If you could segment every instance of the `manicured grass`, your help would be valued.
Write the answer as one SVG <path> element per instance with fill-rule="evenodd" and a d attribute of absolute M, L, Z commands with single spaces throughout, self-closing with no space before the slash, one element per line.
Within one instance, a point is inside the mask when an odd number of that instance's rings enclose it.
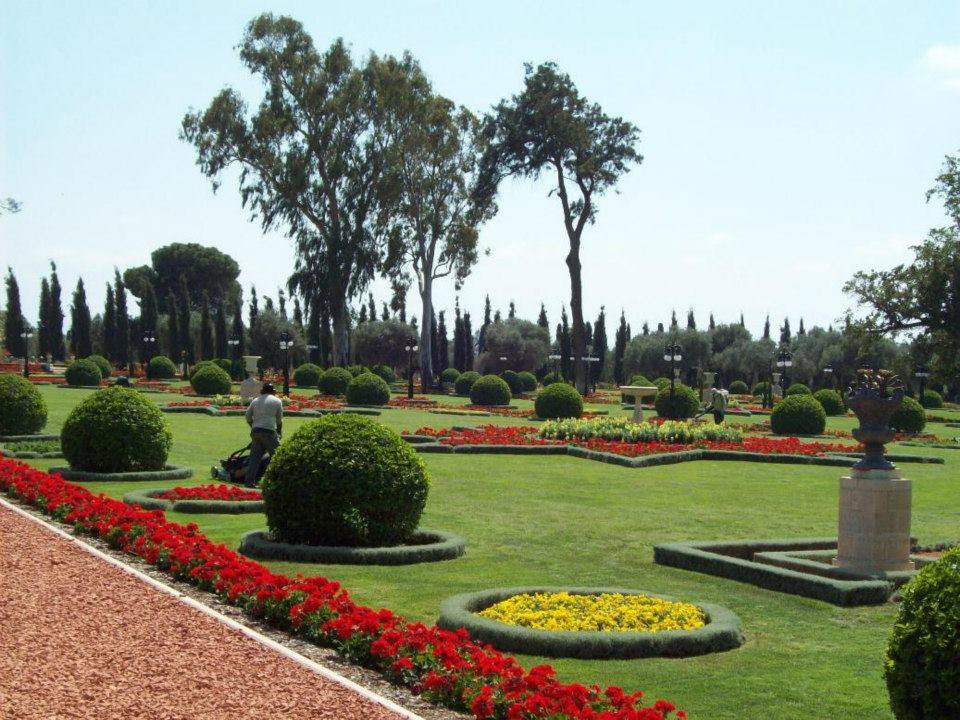
<path fill-rule="evenodd" d="M 891 719 L 881 675 L 883 649 L 897 609 L 892 605 L 850 609 L 776 593 L 719 578 L 653 565 L 652 544 L 675 540 L 830 536 L 836 534 L 838 468 L 722 462 L 698 462 L 636 470 L 571 458 L 475 455 L 424 455 L 433 482 L 422 525 L 454 532 L 468 540 L 467 555 L 459 560 L 404 567 L 357 567 L 270 562 L 272 568 L 289 573 L 320 574 L 342 581 L 356 600 L 428 622 L 435 621 L 439 602 L 448 595 L 496 586 L 541 584 L 600 585 L 629 587 L 728 607 L 742 618 L 748 642 L 742 648 L 722 654 L 679 660 L 582 661 L 522 658 L 526 664 L 550 662 L 567 681 L 618 685 L 675 701 L 698 719 Z M 960 536 L 957 526 L 956 452 L 909 448 L 909 452 L 943 454 L 947 465 L 903 465 L 904 473 L 914 481 L 913 530 L 923 544 Z M 244 419 L 169 414 L 175 438 L 171 462 L 193 466 L 197 479 L 167 485 L 209 483 L 208 468 L 220 457 L 247 442 Z M 172 521 L 196 521 L 211 538 L 235 547 L 243 531 L 266 526 L 263 515 L 228 516 L 167 514 Z M 377 418 L 392 428 L 523 422 L 502 418 L 453 417 L 391 408 Z M 52 413 L 48 431 L 56 431 L 71 406 L 86 392 L 43 389 Z M 117 497 L 143 484 L 87 483 L 87 488 Z M 936 423 L 927 429 L 946 438 L 959 432 Z M 853 421 L 843 418 L 830 420 L 831 427 L 852 427 Z M 288 433 L 307 420 L 290 418 L 286 423 Z M 175 396 L 147 395 L 162 403 Z M 35 461 L 40 468 L 59 461 Z"/>

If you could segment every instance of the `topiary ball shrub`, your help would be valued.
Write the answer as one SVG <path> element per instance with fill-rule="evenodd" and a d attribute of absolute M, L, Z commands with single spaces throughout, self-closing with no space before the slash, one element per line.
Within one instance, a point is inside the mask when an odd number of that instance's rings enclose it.
<path fill-rule="evenodd" d="M 522 394 L 523 390 L 523 386 L 518 374 L 514 371 L 510 370 L 506 370 L 499 375 L 507 384 L 512 395 L 515 396 Z"/>
<path fill-rule="evenodd" d="M 112 387 L 100 390 L 87 397 L 70 412 L 61 430 L 61 443 L 64 455 L 72 469 L 107 473 L 163 470 L 172 444 L 172 434 L 162 413 L 156 405 L 132 388 Z"/>
<path fill-rule="evenodd" d="M 549 372 L 542 378 L 541 383 L 544 387 L 546 387 L 552 384 L 565 382 L 562 376 L 559 372 Z"/>
<path fill-rule="evenodd" d="M 510 387 L 503 379 L 495 375 L 484 375 L 473 384 L 470 390 L 471 403 L 475 405 L 492 406 L 509 404 L 512 397 Z"/>
<path fill-rule="evenodd" d="M 960 604 L 960 548 L 945 553 L 939 560 L 924 567 L 915 578 L 903 588 L 898 616 L 887 647 L 884 672 L 891 707 L 897 720 L 936 720 L 960 717 Z"/>
<path fill-rule="evenodd" d="M 661 377 L 653 381 L 652 386 L 656 387 L 660 390 L 667 389 L 670 387 L 671 383 L 670 379 L 665 377 Z M 678 380 L 677 384 L 680 384 Z"/>
<path fill-rule="evenodd" d="M 920 401 L 923 407 L 929 409 L 940 409 L 944 407 L 944 401 L 942 395 L 938 392 L 927 388 L 920 399 Z"/>
<path fill-rule="evenodd" d="M 427 498 L 429 483 L 424 465 L 414 450 L 393 431 L 366 417 L 348 414 L 330 415 L 302 426 L 275 452 L 260 484 L 268 526 L 276 541 L 298 544 L 363 546 L 386 546 L 400 544 L 416 530 Z"/>
<path fill-rule="evenodd" d="M 454 387 L 456 396 L 469 396 L 473 385 L 480 377 L 479 373 L 475 371 L 467 371 L 458 376 Z"/>
<path fill-rule="evenodd" d="M 165 356 L 159 355 L 153 357 L 149 362 L 147 368 L 147 377 L 152 380 L 169 379 L 176 377 L 176 367 L 173 361 Z"/>
<path fill-rule="evenodd" d="M 789 396 L 792 395 L 812 395 L 811 389 L 807 385 L 800 383 L 793 383 L 785 390 L 785 395 Z"/>
<path fill-rule="evenodd" d="M 522 371 L 517 373 L 520 380 L 521 388 L 522 392 L 532 392 L 536 390 L 538 383 L 536 377 L 533 373 L 526 371 Z"/>
<path fill-rule="evenodd" d="M 822 406 L 827 416 L 836 416 L 845 414 L 845 407 L 840 393 L 835 390 L 825 388 L 814 393 L 813 396 Z"/>
<path fill-rule="evenodd" d="M 102 355 L 94 354 L 84 359 L 94 362 L 100 371 L 101 377 L 103 379 L 109 379 L 112 375 L 113 367 L 110 361 Z"/>
<path fill-rule="evenodd" d="M 232 368 L 232 360 L 225 358 L 218 358 L 211 361 L 216 365 L 222 369 L 229 374 Z"/>
<path fill-rule="evenodd" d="M 771 391 L 771 385 L 769 381 L 760 381 L 753 386 L 752 393 L 755 396 L 760 396 L 765 395 Z"/>
<path fill-rule="evenodd" d="M 800 434 L 817 435 L 822 433 L 826 425 L 826 413 L 822 404 L 811 395 L 800 394 L 787 396 L 776 405 L 771 414 L 771 427 L 774 434 L 781 435 L 795 435 Z"/>
<path fill-rule="evenodd" d="M 346 368 L 353 378 L 363 374 L 371 372 L 366 366 L 359 364 L 355 365 L 351 365 Z"/>
<path fill-rule="evenodd" d="M 351 380 L 346 389 L 346 398 L 349 404 L 358 405 L 373 405 L 382 406 L 388 403 L 391 395 L 389 386 L 383 378 L 369 372 L 358 375 Z"/>
<path fill-rule="evenodd" d="M 535 402 L 535 410 L 538 417 L 545 419 L 578 418 L 583 414 L 583 401 L 579 392 L 569 384 L 563 383 L 553 383 L 538 393 Z"/>
<path fill-rule="evenodd" d="M 739 395 L 745 395 L 749 394 L 750 390 L 747 384 L 741 380 L 735 380 L 730 383 L 728 390 L 730 394 Z"/>
<path fill-rule="evenodd" d="M 12 374 L 1 374 L 0 379 L 0 435 L 29 435 L 37 432 L 47 423 L 47 409 L 45 401 L 36 386 L 20 376 Z"/>
<path fill-rule="evenodd" d="M 891 418 L 890 423 L 891 427 L 899 432 L 909 434 L 916 434 L 921 432 L 924 428 L 926 424 L 926 417 L 925 410 L 915 398 L 904 397 L 901 406 Z"/>
<path fill-rule="evenodd" d="M 197 368 L 190 379 L 191 386 L 197 395 L 216 395 L 220 394 L 227 395 L 231 394 L 231 378 L 227 372 L 214 363 L 207 363 Z"/>
<path fill-rule="evenodd" d="M 297 367 L 294 373 L 294 378 L 295 382 L 298 387 L 311 388 L 318 386 L 323 370 L 318 366 L 312 363 L 304 363 Z"/>
<path fill-rule="evenodd" d="M 382 378 L 385 382 L 390 383 L 396 382 L 397 378 L 396 374 L 392 368 L 386 365 L 380 364 L 382 365 L 377 365 L 372 369 L 372 373 Z"/>
<path fill-rule="evenodd" d="M 98 386 L 102 378 L 100 370 L 96 363 L 88 359 L 81 359 L 75 361 L 68 366 L 65 372 L 66 383 L 71 386 Z"/>
<path fill-rule="evenodd" d="M 680 383 L 676 383 L 674 389 L 674 395 L 672 399 L 669 384 L 658 392 L 655 399 L 655 409 L 659 417 L 670 419 L 686 419 L 694 417 L 700 411 L 700 400 L 696 392 L 690 387 Z"/>
<path fill-rule="evenodd" d="M 202 360 L 189 367 L 188 375 L 188 379 L 192 379 L 195 373 L 204 368 L 211 366 L 215 366 L 215 363 L 211 360 Z"/>
<path fill-rule="evenodd" d="M 641 374 L 636 374 L 631 377 L 629 384 L 632 386 L 649 387 L 653 386 L 649 379 Z"/>
<path fill-rule="evenodd" d="M 442 383 L 447 384 L 455 384 L 457 380 L 460 376 L 460 372 L 456 368 L 448 367 L 442 371 L 440 378 Z"/>
<path fill-rule="evenodd" d="M 345 368 L 335 366 L 328 369 L 322 374 L 319 380 L 319 389 L 322 394 L 329 395 L 344 395 L 349 384 L 353 377 L 349 371 Z"/>

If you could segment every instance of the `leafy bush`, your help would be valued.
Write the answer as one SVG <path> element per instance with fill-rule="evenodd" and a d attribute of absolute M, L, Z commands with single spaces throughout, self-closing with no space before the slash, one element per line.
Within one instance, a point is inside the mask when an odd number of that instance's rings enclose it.
<path fill-rule="evenodd" d="M 192 380 L 195 373 L 204 368 L 217 365 L 211 360 L 201 360 L 196 363 L 189 368 L 188 373 L 188 378 Z"/>
<path fill-rule="evenodd" d="M 346 398 L 349 404 L 360 405 L 385 405 L 389 402 L 391 393 L 389 387 L 383 378 L 368 372 L 360 374 L 352 379 L 346 388 Z"/>
<path fill-rule="evenodd" d="M 655 401 L 655 409 L 659 417 L 678 420 L 694 417 L 700 411 L 700 400 L 696 392 L 691 387 L 676 382 L 672 399 L 669 384 L 658 391 Z"/>
<path fill-rule="evenodd" d="M 891 418 L 890 424 L 893 428 L 902 433 L 915 434 L 921 432 L 926 424 L 926 415 L 924 409 L 917 400 L 909 397 L 904 397 L 901 406 Z"/>
<path fill-rule="evenodd" d="M 317 365 L 310 363 L 304 363 L 297 367 L 294 373 L 294 379 L 297 386 L 307 388 L 317 387 L 319 383 L 323 370 Z"/>
<path fill-rule="evenodd" d="M 304 425 L 280 446 L 271 460 L 261 484 L 268 525 L 276 540 L 298 544 L 364 546 L 387 546 L 401 543 L 416 530 L 427 498 L 429 483 L 424 465 L 414 450 L 393 431 L 366 417 L 344 414 L 327 416 Z"/>
<path fill-rule="evenodd" d="M 810 389 L 807 385 L 800 383 L 793 383 L 786 389 L 785 393 L 787 396 L 794 395 L 808 395 L 812 394 Z"/>
<path fill-rule="evenodd" d="M 728 390 L 729 390 L 730 394 L 740 395 L 744 395 L 749 394 L 749 388 L 745 382 L 741 380 L 735 380 L 730 383 Z"/>
<path fill-rule="evenodd" d="M 565 383 L 554 383 L 542 390 L 537 396 L 535 402 L 535 409 L 538 417 L 546 419 L 571 418 L 579 418 L 583 411 L 583 401 L 579 392 L 573 387 Z"/>
<path fill-rule="evenodd" d="M 652 386 L 656 387 L 660 390 L 667 389 L 669 388 L 671 383 L 670 379 L 665 377 L 661 377 L 653 381 Z M 677 384 L 680 384 L 678 380 Z"/>
<path fill-rule="evenodd" d="M 442 371 L 440 377 L 442 383 L 449 384 L 453 384 L 460 376 L 460 372 L 456 368 L 448 367 Z"/>
<path fill-rule="evenodd" d="M 505 370 L 499 375 L 507 384 L 512 395 L 515 396 L 522 394 L 523 390 L 523 386 L 518 374 L 514 371 L 510 370 Z"/>
<path fill-rule="evenodd" d="M 371 372 L 367 367 L 361 364 L 357 364 L 355 365 L 351 365 L 346 368 L 353 378 L 363 374 Z"/>
<path fill-rule="evenodd" d="M 68 385 L 75 386 L 98 386 L 102 377 L 100 370 L 95 362 L 88 359 L 82 359 L 75 361 L 68 366 L 65 372 L 65 377 Z"/>
<path fill-rule="evenodd" d="M 776 404 L 771 415 L 771 426 L 773 433 L 780 435 L 808 434 L 812 435 L 821 434 L 826 427 L 826 413 L 823 405 L 811 395 L 799 394 L 788 396 Z"/>
<path fill-rule="evenodd" d="M 884 671 L 891 707 L 897 720 L 935 720 L 960 717 L 960 664 L 957 660 L 960 655 L 960 549 L 954 549 L 947 552 L 937 561 L 926 566 L 902 591 L 902 600 L 892 635 L 888 643 Z"/>
<path fill-rule="evenodd" d="M 354 377 L 347 368 L 334 366 L 326 370 L 319 379 L 319 389 L 322 394 L 329 395 L 344 395 L 349 384 Z"/>
<path fill-rule="evenodd" d="M 469 396 L 473 385 L 480 377 L 479 373 L 475 371 L 467 371 L 459 375 L 455 383 L 455 393 L 459 396 Z"/>
<path fill-rule="evenodd" d="M 689 444 L 705 441 L 740 442 L 743 438 L 743 432 L 734 426 L 695 423 L 688 421 L 676 421 L 668 420 L 661 423 L 636 423 L 627 417 L 612 417 L 606 416 L 586 420 L 570 419 L 544 422 L 540 430 L 540 436 L 547 439 L 570 440 L 587 440 L 596 438 L 633 443 L 642 442 L 660 442 L 682 444 Z"/>
<path fill-rule="evenodd" d="M 63 452 L 72 469 L 96 472 L 127 472 L 163 470 L 172 444 L 172 434 L 160 409 L 135 390 L 129 388 L 111 387 L 97 391 L 75 406 L 65 421 L 61 434 L 61 441 Z"/>
<path fill-rule="evenodd" d="M 503 379 L 495 375 L 484 375 L 473 384 L 470 390 L 470 396 L 472 404 L 488 406 L 503 405 L 509 404 L 512 397 L 510 388 Z"/>
<path fill-rule="evenodd" d="M 95 363 L 100 371 L 101 377 L 103 379 L 108 379 L 112 376 L 113 367 L 109 360 L 107 360 L 104 356 L 97 354 L 88 356 L 86 359 Z"/>
<path fill-rule="evenodd" d="M 225 358 L 218 358 L 211 361 L 216 365 L 225 371 L 229 376 L 232 366 L 232 360 Z"/>
<path fill-rule="evenodd" d="M 564 382 L 562 375 L 558 372 L 550 371 L 542 378 L 541 382 L 544 387 L 548 386 L 555 383 L 560 383 Z"/>
<path fill-rule="evenodd" d="M 165 356 L 160 355 L 152 357 L 147 367 L 147 377 L 150 379 L 170 379 L 176 377 L 176 367 L 173 361 Z"/>
<path fill-rule="evenodd" d="M 528 371 L 522 371 L 517 373 L 520 380 L 521 388 L 522 392 L 532 392 L 536 390 L 538 383 L 535 375 Z"/>
<path fill-rule="evenodd" d="M 929 409 L 939 409 L 944 407 L 944 401 L 942 395 L 937 391 L 930 389 L 925 389 L 925 390 L 920 401 L 923 407 Z"/>
<path fill-rule="evenodd" d="M 770 393 L 771 385 L 769 381 L 760 381 L 753 386 L 752 393 L 755 396 L 761 396 Z"/>
<path fill-rule="evenodd" d="M 1 374 L 0 379 L 0 435 L 29 435 L 37 432 L 47 423 L 47 408 L 44 400 L 38 389 L 26 379 L 14 374 Z"/>
<path fill-rule="evenodd" d="M 394 382 L 398 379 L 393 369 L 387 365 L 382 364 L 373 366 L 372 373 L 380 377 L 389 384 Z"/>
<path fill-rule="evenodd" d="M 207 363 L 198 368 L 190 379 L 191 386 L 196 394 L 203 395 L 229 394 L 231 390 L 231 380 L 229 374 L 215 363 Z"/>
<path fill-rule="evenodd" d="M 839 392 L 835 390 L 824 388 L 814 393 L 813 396 L 823 407 L 826 415 L 831 416 L 841 415 L 845 413 L 845 407 L 841 396 Z"/>
<path fill-rule="evenodd" d="M 640 374 L 634 374 L 630 380 L 629 385 L 633 386 L 648 387 L 653 386 L 651 382 L 644 375 Z"/>

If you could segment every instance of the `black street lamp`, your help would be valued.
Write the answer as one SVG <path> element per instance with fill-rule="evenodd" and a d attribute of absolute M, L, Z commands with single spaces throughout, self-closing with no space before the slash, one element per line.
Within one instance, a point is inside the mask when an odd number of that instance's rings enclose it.
<path fill-rule="evenodd" d="M 930 374 L 924 365 L 921 365 L 916 368 L 914 375 L 920 382 L 919 402 L 923 405 L 923 401 L 924 397 L 926 380 Z"/>
<path fill-rule="evenodd" d="M 413 353 L 418 352 L 418 346 L 415 344 L 409 344 L 404 347 L 408 354 L 408 386 L 407 395 L 408 399 L 413 399 Z"/>
<path fill-rule="evenodd" d="M 154 330 L 148 329 L 144 331 L 142 340 L 146 351 L 147 363 L 152 356 L 152 348 L 156 341 L 156 336 Z"/>
<path fill-rule="evenodd" d="M 824 374 L 830 377 L 831 381 L 831 386 L 834 390 L 836 387 L 836 378 L 834 375 L 834 370 L 833 365 L 829 363 L 824 366 L 823 371 Z"/>
<path fill-rule="evenodd" d="M 592 388 L 592 392 L 596 392 L 596 385 L 597 379 L 592 370 L 593 363 L 599 362 L 600 358 L 590 355 L 582 358 L 586 364 L 587 372 L 587 385 L 588 393 L 591 392 L 591 386 Z"/>
<path fill-rule="evenodd" d="M 29 326 L 25 326 L 20 335 L 22 342 L 24 361 L 23 378 L 29 378 L 29 355 L 28 350 L 29 340 L 33 335 L 33 334 Z"/>
<path fill-rule="evenodd" d="M 231 338 L 227 340 L 227 344 L 231 347 L 231 360 L 235 361 L 237 358 L 236 354 L 240 341 L 238 337 L 234 335 Z"/>
<path fill-rule="evenodd" d="M 308 352 L 308 358 L 310 362 L 314 362 L 314 357 L 313 352 L 318 349 L 318 345 L 314 344 L 310 344 L 306 344 L 306 348 Z"/>
<path fill-rule="evenodd" d="M 283 394 L 289 397 L 289 354 L 290 348 L 295 344 L 288 331 L 283 331 L 280 336 L 279 348 L 284 352 L 283 385 Z"/>
<path fill-rule="evenodd" d="M 559 376 L 559 369 L 558 364 L 562 356 L 558 354 L 552 354 L 548 356 L 548 359 L 553 361 L 554 365 L 553 373 L 555 378 Z"/>
<path fill-rule="evenodd" d="M 784 398 L 786 395 L 786 390 L 788 386 L 787 371 L 793 365 L 792 355 L 789 350 L 784 349 L 777 355 L 776 366 L 780 369 L 781 379 L 781 385 Z"/>
<path fill-rule="evenodd" d="M 666 346 L 664 353 L 664 360 L 670 363 L 671 368 L 670 389 L 671 404 L 675 393 L 675 383 L 680 371 L 676 364 L 682 361 L 682 346 L 678 343 L 673 343 Z"/>

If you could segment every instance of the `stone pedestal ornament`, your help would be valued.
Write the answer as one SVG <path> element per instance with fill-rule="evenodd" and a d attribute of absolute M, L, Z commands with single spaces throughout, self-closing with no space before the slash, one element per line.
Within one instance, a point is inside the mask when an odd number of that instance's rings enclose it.
<path fill-rule="evenodd" d="M 644 398 L 649 397 L 655 397 L 659 389 L 654 386 L 620 386 L 619 389 L 623 395 L 634 398 L 634 406 L 633 421 L 639 423 L 643 421 L 643 414 L 641 405 Z"/>
<path fill-rule="evenodd" d="M 242 399 L 246 401 L 251 400 L 259 395 L 262 384 L 256 377 L 260 356 L 243 356 L 245 367 L 248 377 L 240 383 L 240 394 Z"/>
<path fill-rule="evenodd" d="M 712 401 L 713 393 L 713 387 L 716 374 L 715 372 L 705 371 L 703 373 L 703 380 L 701 388 L 701 400 L 704 404 L 708 404 Z"/>
<path fill-rule="evenodd" d="M 884 455 L 886 445 L 896 434 L 889 422 L 901 405 L 904 393 L 900 379 L 888 371 L 875 371 L 861 371 L 855 385 L 847 390 L 847 403 L 857 416 L 861 424 L 851 432 L 865 447 L 864 456 L 840 482 L 837 566 L 856 572 L 871 575 L 914 569 L 914 563 L 910 560 L 911 484 Z"/>
<path fill-rule="evenodd" d="M 771 388 L 771 397 L 775 400 L 782 399 L 784 395 L 784 390 L 780 384 L 781 373 L 776 372 L 772 373 L 773 382 Z"/>

